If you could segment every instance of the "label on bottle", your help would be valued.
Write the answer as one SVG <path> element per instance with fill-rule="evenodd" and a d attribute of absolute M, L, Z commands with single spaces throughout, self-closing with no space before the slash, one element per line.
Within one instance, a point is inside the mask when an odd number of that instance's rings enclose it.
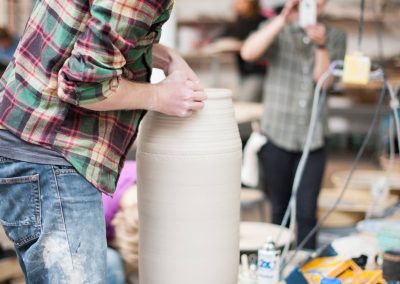
<path fill-rule="evenodd" d="M 268 251 L 270 250 L 260 249 L 258 252 L 258 284 L 274 284 L 278 283 L 279 279 L 279 251 L 274 250 Z"/>

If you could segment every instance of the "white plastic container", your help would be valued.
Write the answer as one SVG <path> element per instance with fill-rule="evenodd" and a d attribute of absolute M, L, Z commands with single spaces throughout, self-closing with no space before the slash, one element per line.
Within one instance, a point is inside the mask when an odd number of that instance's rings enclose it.
<path fill-rule="evenodd" d="M 262 248 L 258 250 L 258 284 L 276 284 L 279 282 L 280 262 L 280 251 L 276 247 L 274 243 L 270 240 L 265 243 L 265 244 Z"/>

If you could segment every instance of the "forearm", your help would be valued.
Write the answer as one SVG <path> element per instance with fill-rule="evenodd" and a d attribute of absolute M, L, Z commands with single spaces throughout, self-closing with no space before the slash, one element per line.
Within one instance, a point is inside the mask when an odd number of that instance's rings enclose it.
<path fill-rule="evenodd" d="M 132 82 L 125 79 L 121 79 L 119 85 L 114 94 L 101 101 L 99 101 L 94 103 L 79 105 L 83 108 L 95 111 L 102 111 L 125 110 L 141 109 L 150 110 L 156 110 L 156 99 L 159 86 L 146 83 L 142 83 Z"/>
<path fill-rule="evenodd" d="M 203 101 L 207 98 L 197 76 L 182 58 L 173 50 L 158 44 L 153 48 L 153 67 L 159 68 L 165 71 L 167 78 L 157 84 L 141 83 L 120 79 L 117 89 L 111 94 L 101 101 L 94 103 L 80 105 L 81 107 L 92 110 L 97 111 L 128 110 L 139 109 L 151 110 L 163 113 L 167 115 L 171 115 L 183 117 L 187 116 L 203 107 Z"/>
<path fill-rule="evenodd" d="M 275 39 L 285 26 L 286 22 L 285 18 L 283 16 L 279 15 L 266 26 L 253 34 L 245 41 L 241 50 L 241 55 L 244 60 L 249 61 L 254 61 L 262 57 L 265 52 L 271 45 Z"/>
<path fill-rule="evenodd" d="M 168 115 L 183 117 L 189 116 L 195 111 L 200 110 L 204 105 L 203 101 L 207 98 L 200 83 L 189 80 L 186 75 L 179 71 L 175 71 L 164 80 L 156 84 L 142 83 L 132 82 L 124 79 L 120 80 L 119 85 L 114 93 L 101 101 L 94 103 L 80 105 L 81 107 L 95 111 L 130 110 L 140 109 L 156 111 Z"/>
<path fill-rule="evenodd" d="M 81 107 L 96 111 L 106 111 L 126 109 L 134 109 L 157 110 L 157 94 L 159 91 L 160 85 L 154 84 L 133 82 L 122 78 L 118 87 L 114 94 L 104 100 L 91 104 L 81 105 Z M 160 44 L 155 44 L 153 47 L 153 67 L 163 70 L 168 75 L 168 69 L 172 60 L 173 50 Z"/>
<path fill-rule="evenodd" d="M 315 62 L 314 66 L 313 77 L 314 81 L 318 82 L 318 81 L 322 76 L 328 69 L 330 65 L 330 60 L 331 62 L 329 51 L 325 48 L 316 48 L 315 53 Z M 333 82 L 332 80 L 328 80 L 326 86 L 330 86 Z"/>

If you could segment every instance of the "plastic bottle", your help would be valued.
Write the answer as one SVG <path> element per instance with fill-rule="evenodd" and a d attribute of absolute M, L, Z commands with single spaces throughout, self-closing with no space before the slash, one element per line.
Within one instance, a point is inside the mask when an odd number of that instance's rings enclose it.
<path fill-rule="evenodd" d="M 258 284 L 274 284 L 278 283 L 279 279 L 280 265 L 280 251 L 276 247 L 274 242 L 270 238 L 259 251 L 258 249 L 258 272 L 257 274 Z"/>

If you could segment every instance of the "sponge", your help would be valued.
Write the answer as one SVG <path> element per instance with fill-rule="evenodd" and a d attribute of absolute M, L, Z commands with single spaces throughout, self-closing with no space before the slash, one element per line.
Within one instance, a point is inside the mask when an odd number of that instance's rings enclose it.
<path fill-rule="evenodd" d="M 362 85 L 367 85 L 369 81 L 370 75 L 371 61 L 369 57 L 365 56 L 360 52 L 356 52 L 352 54 L 347 54 L 345 57 L 344 66 L 343 83 Z"/>

